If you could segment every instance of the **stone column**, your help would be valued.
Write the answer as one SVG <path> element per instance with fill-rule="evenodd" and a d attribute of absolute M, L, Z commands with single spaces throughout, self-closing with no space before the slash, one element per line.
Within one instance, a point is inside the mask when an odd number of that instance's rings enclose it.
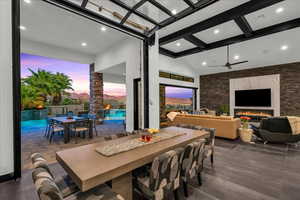
<path fill-rule="evenodd" d="M 165 121 L 166 117 L 165 106 L 166 102 L 165 93 L 165 87 L 164 85 L 160 85 L 160 120 L 161 122 Z"/>
<path fill-rule="evenodd" d="M 97 118 L 104 118 L 104 113 L 103 113 L 99 111 L 103 110 L 103 97 L 104 99 L 103 90 L 103 73 L 101 73 L 95 72 L 95 66 L 96 65 L 92 64 L 90 66 L 90 113 L 97 114 Z"/>

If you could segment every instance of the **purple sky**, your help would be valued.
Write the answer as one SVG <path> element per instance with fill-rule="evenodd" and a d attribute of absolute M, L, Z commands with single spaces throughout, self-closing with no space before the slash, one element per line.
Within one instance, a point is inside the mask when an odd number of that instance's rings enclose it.
<path fill-rule="evenodd" d="M 83 64 L 67 61 L 56 59 L 46 57 L 27 54 L 21 53 L 21 78 L 31 75 L 31 72 L 27 69 L 29 68 L 35 71 L 40 68 L 54 73 L 58 72 L 63 73 L 69 76 L 73 81 L 72 87 L 74 88 L 75 92 L 79 93 L 84 92 L 89 93 L 89 64 Z M 117 84 L 105 82 L 104 85 L 104 93 L 109 95 L 120 96 L 126 96 L 126 91 L 124 84 Z"/>
<path fill-rule="evenodd" d="M 192 98 L 193 94 L 193 90 L 191 89 L 186 88 L 172 87 L 168 87 L 170 86 L 166 87 L 166 97 L 179 98 Z"/>
<path fill-rule="evenodd" d="M 75 92 L 79 93 L 84 92 L 89 93 L 89 64 L 83 64 L 67 61 L 56 59 L 41 56 L 37 56 L 23 53 L 21 55 L 21 77 L 23 78 L 32 74 L 28 69 L 29 68 L 35 71 L 38 69 L 43 69 L 54 73 L 58 72 L 63 73 L 69 76 L 73 81 L 72 87 L 74 88 Z M 126 88 L 124 84 L 119 84 L 104 82 L 104 93 L 109 95 L 118 96 L 126 96 Z M 181 88 L 175 87 L 166 87 L 166 96 L 176 98 L 192 98 L 192 89 Z"/>

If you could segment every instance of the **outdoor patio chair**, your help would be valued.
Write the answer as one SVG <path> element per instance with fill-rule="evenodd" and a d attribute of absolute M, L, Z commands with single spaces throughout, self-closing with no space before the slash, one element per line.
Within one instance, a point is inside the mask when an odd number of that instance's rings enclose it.
<path fill-rule="evenodd" d="M 142 195 L 144 197 L 148 199 L 155 200 L 169 199 L 168 197 L 173 193 L 175 199 L 178 199 L 177 189 L 179 188 L 180 184 L 180 171 L 182 159 L 183 152 L 183 148 L 178 148 L 165 153 L 164 153 L 154 159 L 150 170 L 148 173 L 149 175 L 144 176 L 143 174 L 137 175 L 134 179 L 134 183 L 135 187 Z"/>
<path fill-rule="evenodd" d="M 62 193 L 62 197 L 66 197 L 70 195 L 79 191 L 79 189 L 69 176 L 66 174 L 60 174 L 57 176 L 55 176 L 53 172 L 49 168 L 47 160 L 39 153 L 35 153 L 31 155 L 31 159 L 34 169 L 38 169 L 40 168 L 44 169 L 41 171 L 45 171 L 46 170 L 47 172 L 52 178 L 55 182 Z M 40 171 L 42 170 L 37 170 Z"/>
<path fill-rule="evenodd" d="M 90 128 L 90 120 L 88 119 L 79 119 L 81 120 L 76 120 L 76 122 L 72 124 L 71 128 L 71 132 L 74 134 L 75 139 L 75 143 L 77 143 L 77 137 L 83 136 L 81 137 L 85 138 L 86 135 L 85 134 L 89 132 Z"/>
<path fill-rule="evenodd" d="M 48 134 L 47 132 L 46 136 L 49 140 L 49 141 L 51 144 L 53 140 L 53 136 L 56 134 L 64 134 L 64 127 L 60 126 L 57 124 L 52 120 L 48 120 Z"/>
<path fill-rule="evenodd" d="M 124 200 L 124 198 L 120 195 L 113 192 L 108 186 L 104 184 L 96 187 L 86 192 L 77 192 L 70 195 L 66 197 L 64 197 L 62 192 L 59 187 L 54 180 L 54 178 L 48 172 L 48 171 L 43 168 L 36 168 L 32 173 L 32 177 L 38 196 L 40 200 L 88 200 L 86 199 L 95 200 Z"/>
<path fill-rule="evenodd" d="M 183 159 L 181 167 L 181 179 L 183 183 L 184 193 L 186 197 L 188 197 L 188 193 L 187 182 L 191 180 L 197 176 L 199 185 L 201 186 L 202 184 L 201 173 L 203 169 L 203 162 L 205 158 L 205 145 L 206 139 L 202 139 L 200 140 L 192 143 L 186 146 L 183 155 Z"/>

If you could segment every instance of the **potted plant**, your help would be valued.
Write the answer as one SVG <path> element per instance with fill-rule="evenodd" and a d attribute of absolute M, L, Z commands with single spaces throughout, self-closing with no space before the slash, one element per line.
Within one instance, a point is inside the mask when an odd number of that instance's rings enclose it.
<path fill-rule="evenodd" d="M 252 138 L 252 133 L 253 133 L 252 129 L 249 129 L 249 121 L 252 119 L 249 117 L 243 116 L 241 117 L 240 118 L 242 123 L 242 127 L 240 128 L 239 129 L 240 136 L 242 141 L 250 143 Z"/>

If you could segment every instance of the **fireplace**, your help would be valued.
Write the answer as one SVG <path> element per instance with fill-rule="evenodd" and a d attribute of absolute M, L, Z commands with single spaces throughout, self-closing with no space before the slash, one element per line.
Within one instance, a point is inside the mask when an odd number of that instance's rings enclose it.
<path fill-rule="evenodd" d="M 262 120 L 264 118 L 270 117 L 274 116 L 274 110 L 268 109 L 270 110 L 262 109 L 234 109 L 234 116 L 238 118 L 242 116 L 246 116 L 251 118 L 250 122 L 258 122 Z"/>

